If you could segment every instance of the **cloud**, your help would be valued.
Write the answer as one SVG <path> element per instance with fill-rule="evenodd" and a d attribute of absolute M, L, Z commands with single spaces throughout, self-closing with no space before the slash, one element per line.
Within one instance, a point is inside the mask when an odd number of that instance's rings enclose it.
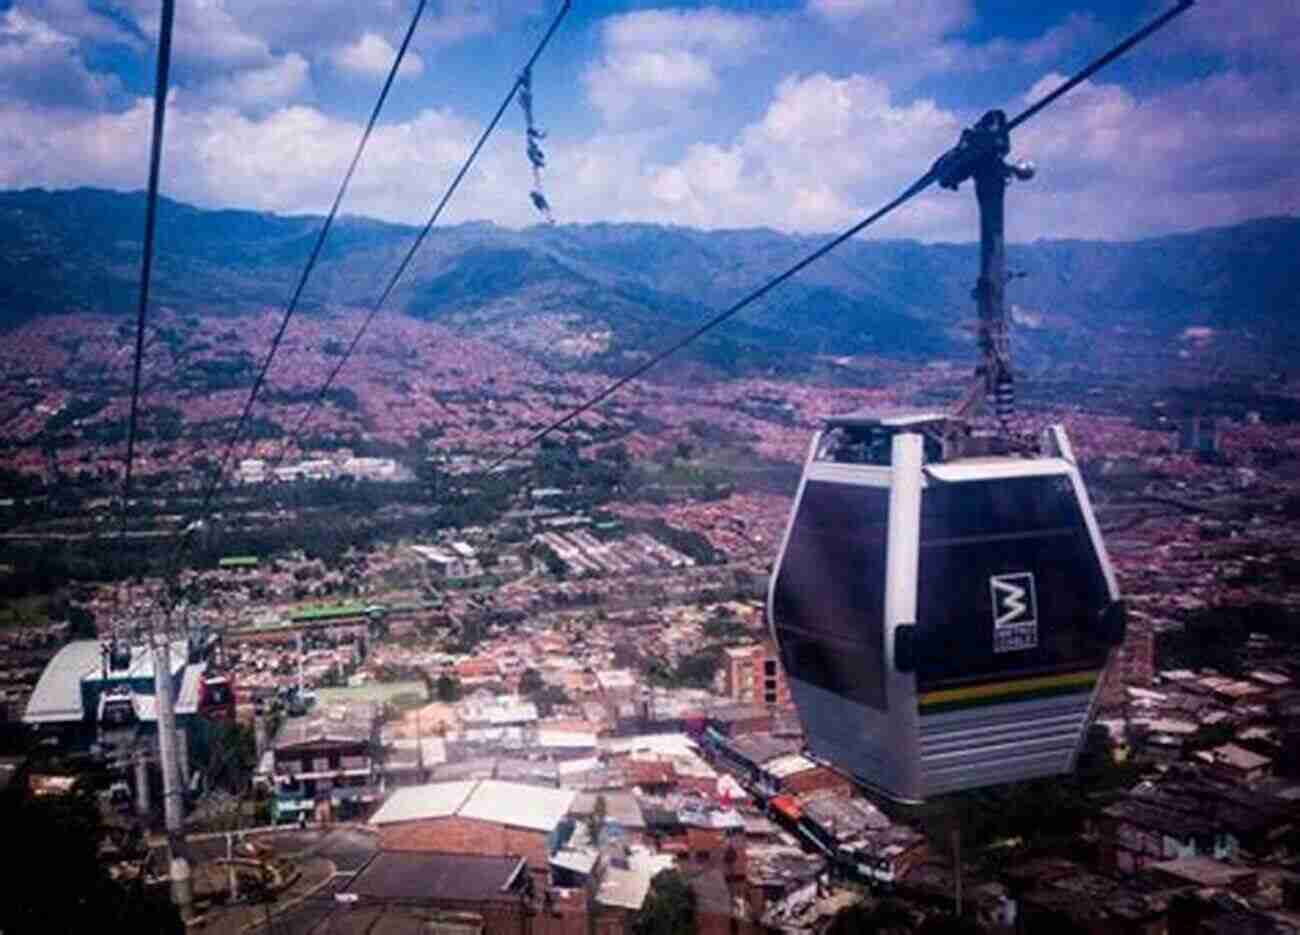
<path fill-rule="evenodd" d="M 92 9 L 85 0 L 25 0 L 22 7 L 31 15 L 53 25 L 61 32 L 83 43 L 91 42 L 123 45 L 138 50 L 143 49 L 145 45 L 138 30 L 131 28 L 128 17 L 124 20 L 119 19 L 110 8 Z"/>
<path fill-rule="evenodd" d="M 903 91 L 892 70 L 834 70 L 832 61 L 794 72 L 792 20 L 707 9 L 645 11 L 605 19 L 583 86 L 605 120 L 596 130 L 570 134 L 561 122 L 546 141 L 545 191 L 560 221 L 654 221 L 706 227 L 768 226 L 801 232 L 840 230 L 890 199 L 924 171 L 976 116 Z M 1008 236 L 1128 238 L 1300 209 L 1300 175 L 1292 156 L 1300 146 L 1300 92 L 1284 66 L 1260 64 L 1262 56 L 1174 88 L 1137 91 L 1115 84 L 1088 82 L 1014 133 L 1015 154 L 1036 160 L 1040 173 L 1008 194 Z M 364 24 L 369 13 L 338 11 L 343 24 L 302 26 L 340 37 L 306 54 L 266 37 L 279 34 L 252 15 L 231 13 L 242 0 L 211 0 L 210 23 L 227 31 L 204 62 L 192 61 L 169 110 L 163 184 L 170 195 L 202 205 L 316 213 L 326 211 L 362 130 L 359 118 L 341 118 L 314 97 L 311 71 L 324 57 L 336 68 L 388 67 L 395 39 L 389 30 Z M 53 22 L 12 7 L 0 20 L 0 185 L 143 187 L 149 132 L 149 101 L 126 101 L 83 63 L 83 40 Z M 462 161 L 482 125 L 451 108 L 433 108 L 379 126 L 343 210 L 419 224 Z M 451 205 L 445 222 L 479 217 L 518 227 L 538 220 L 526 197 L 531 183 L 517 121 L 502 125 Z M 1034 65 L 1034 77 L 1006 108 L 1011 112 L 1063 81 L 1053 62 L 1099 27 L 1091 18 L 1069 17 L 1029 42 L 982 44 L 983 62 Z M 875 236 L 970 240 L 977 234 L 974 199 L 967 185 L 960 193 L 932 190 L 872 230 Z M 957 39 L 893 53 L 892 61 L 928 62 L 958 51 Z M 858 4 L 816 14 L 862 24 L 880 4 Z M 936 13 L 927 29 L 940 33 L 949 28 Z M 1241 43 L 1231 35 L 1220 42 L 1229 51 Z"/>
<path fill-rule="evenodd" d="M 1256 3 L 1244 5 L 1217 0 L 1202 0 L 1172 28 L 1170 42 L 1173 48 L 1192 49 L 1219 54 L 1235 67 L 1242 70 L 1276 66 L 1292 69 L 1300 58 L 1300 17 L 1293 2 Z"/>
<path fill-rule="evenodd" d="M 334 53 L 334 62 L 341 68 L 364 75 L 385 76 L 391 68 L 398 51 L 378 34 L 367 32 L 353 44 L 341 48 Z M 408 49 L 399 71 L 400 77 L 412 77 L 420 75 L 424 69 L 423 61 L 418 54 Z"/>
<path fill-rule="evenodd" d="M 807 12 L 840 27 L 852 28 L 854 37 L 863 44 L 875 46 L 910 47 L 930 44 L 968 25 L 975 18 L 972 0 L 808 0 Z"/>
<path fill-rule="evenodd" d="M 707 8 L 699 10 L 646 10 L 609 18 L 602 27 L 602 56 L 583 73 L 589 99 L 610 125 L 659 124 L 688 109 L 700 99 L 717 93 L 721 87 L 720 70 L 745 61 L 762 50 L 770 25 L 762 18 Z"/>
<path fill-rule="evenodd" d="M 91 72 L 82 61 L 77 40 L 14 6 L 0 15 L 0 98 L 57 108 L 96 106 L 104 101 L 121 86 L 114 76 Z"/>
<path fill-rule="evenodd" d="M 741 131 L 733 145 L 696 144 L 676 163 L 648 167 L 649 214 L 668 214 L 675 222 L 707 227 L 773 226 L 790 230 L 826 230 L 843 226 L 888 199 L 925 171 L 936 154 L 956 139 L 957 120 L 927 99 L 904 105 L 893 100 L 885 84 L 862 74 L 840 79 L 819 73 L 782 81 L 762 118 Z M 915 217 L 895 223 L 895 231 L 914 228 Z"/>
<path fill-rule="evenodd" d="M 264 67 L 244 69 L 227 78 L 215 79 L 200 87 L 198 92 L 201 96 L 252 110 L 264 111 L 296 98 L 310 87 L 309 67 L 307 61 L 296 53 L 290 53 Z"/>
<path fill-rule="evenodd" d="M 1257 215 L 1300 211 L 1300 176 L 1292 155 L 1300 146 L 1300 129 L 1290 117 L 1300 105 L 1300 93 L 1289 80 L 1268 81 L 1231 71 L 1215 74 L 1141 100 L 1119 86 L 1086 82 L 1015 133 L 1013 147 L 1040 164 L 1039 178 L 1025 186 L 1022 197 L 1035 211 L 1034 225 L 1052 235 L 1117 237 L 1140 236 L 1164 230 L 1236 222 Z M 1024 95 L 1026 101 L 1035 99 L 1065 80 L 1058 74 L 1048 74 Z"/>

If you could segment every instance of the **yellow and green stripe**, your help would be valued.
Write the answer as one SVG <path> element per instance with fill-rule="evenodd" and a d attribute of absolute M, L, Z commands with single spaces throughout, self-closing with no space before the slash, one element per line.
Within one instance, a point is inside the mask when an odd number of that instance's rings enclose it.
<path fill-rule="evenodd" d="M 1069 694 L 1092 692 L 1100 673 L 1100 671 L 1086 671 L 1005 681 L 984 683 L 956 688 L 925 692 L 919 696 L 920 714 L 935 714 L 983 706 L 1019 702 Z"/>

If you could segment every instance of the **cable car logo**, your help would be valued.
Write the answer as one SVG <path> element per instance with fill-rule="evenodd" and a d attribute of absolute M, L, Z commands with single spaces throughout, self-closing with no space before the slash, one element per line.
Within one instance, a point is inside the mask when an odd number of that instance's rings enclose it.
<path fill-rule="evenodd" d="M 1031 649 L 1037 647 L 1037 605 L 1033 574 L 1029 572 L 993 575 L 990 579 L 992 602 L 994 641 L 994 653 L 1000 653 Z"/>

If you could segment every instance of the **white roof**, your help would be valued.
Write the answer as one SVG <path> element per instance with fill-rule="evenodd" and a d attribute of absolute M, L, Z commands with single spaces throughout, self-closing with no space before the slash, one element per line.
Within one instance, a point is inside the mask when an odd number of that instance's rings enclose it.
<path fill-rule="evenodd" d="M 1249 677 L 1256 680 L 1271 686 L 1280 687 L 1290 684 L 1291 680 L 1286 676 L 1275 672 L 1259 670 L 1248 672 Z"/>
<path fill-rule="evenodd" d="M 1134 719 L 1133 724 L 1144 726 L 1153 733 L 1161 733 L 1175 735 L 1190 735 L 1196 733 L 1198 728 L 1197 724 L 1189 720 L 1167 717 L 1148 719 Z"/>
<path fill-rule="evenodd" d="M 452 781 L 399 788 L 384 803 L 370 820 L 372 824 L 379 825 L 398 822 L 449 817 L 458 813 L 477 785 L 477 781 Z"/>
<path fill-rule="evenodd" d="M 595 757 L 590 757 L 581 759 L 562 761 L 556 764 L 558 772 L 563 775 L 568 774 L 575 774 L 593 771 L 599 768 L 601 764 L 600 758 Z"/>
<path fill-rule="evenodd" d="M 644 735 L 621 738 L 612 738 L 605 742 L 609 752 L 618 753 L 644 751 L 660 754 L 679 755 L 694 755 L 696 751 L 695 743 L 686 735 L 681 733 Z"/>
<path fill-rule="evenodd" d="M 443 782 L 400 788 L 391 796 L 371 819 L 371 824 L 380 825 L 406 821 L 425 820 L 456 816 L 550 833 L 569 810 L 576 793 L 572 790 L 555 789 L 505 781 L 482 779 Z"/>
<path fill-rule="evenodd" d="M 817 767 L 816 763 L 799 754 L 787 754 L 768 761 L 763 764 L 763 770 L 779 779 L 788 777 Z"/>
<path fill-rule="evenodd" d="M 576 794 L 573 790 L 553 789 L 497 780 L 480 780 L 458 814 L 462 817 L 475 819 L 546 832 L 552 831 L 569 810 Z"/>
<path fill-rule="evenodd" d="M 633 688 L 637 686 L 637 681 L 632 672 L 626 669 L 599 670 L 596 674 L 597 680 L 603 688 L 607 689 Z"/>
<path fill-rule="evenodd" d="M 410 548 L 419 555 L 429 561 L 442 564 L 450 563 L 456 561 L 456 557 L 433 546 L 413 545 Z"/>
<path fill-rule="evenodd" d="M 550 858 L 551 865 L 586 875 L 591 873 L 598 857 L 598 852 L 593 849 L 572 850 L 568 849 L 563 849 L 554 853 Z"/>
<path fill-rule="evenodd" d="M 96 640 L 72 641 L 60 649 L 43 671 L 29 699 L 24 719 L 28 723 L 80 721 L 84 716 L 82 705 L 82 684 L 83 680 L 98 681 L 103 678 L 102 644 Z M 129 668 L 109 673 L 109 683 L 153 679 L 153 653 L 147 645 L 132 646 Z M 197 676 L 186 675 L 193 681 L 182 682 L 180 696 L 176 701 L 177 714 L 192 713 L 197 707 Z M 188 648 L 184 640 L 171 643 L 170 665 L 173 676 L 186 665 Z"/>
<path fill-rule="evenodd" d="M 424 765 L 431 766 L 446 763 L 446 745 L 444 739 L 440 737 L 424 737 L 422 738 L 394 738 L 385 740 L 386 745 L 401 751 L 408 751 L 413 755 L 422 756 Z"/>
<path fill-rule="evenodd" d="M 596 748 L 598 741 L 597 735 L 593 732 L 573 731 L 550 729 L 539 729 L 537 733 L 537 745 L 544 748 Z"/>
<path fill-rule="evenodd" d="M 29 723 L 52 721 L 81 720 L 83 716 L 81 680 L 85 675 L 94 673 L 101 666 L 100 643 L 94 640 L 70 642 L 58 651 L 44 669 L 29 699 L 24 720 Z"/>
<path fill-rule="evenodd" d="M 628 857 L 629 869 L 612 866 L 606 866 L 596 900 L 603 905 L 639 910 L 643 904 L 649 889 L 652 878 L 661 870 L 670 869 L 674 866 L 675 861 L 672 855 L 653 854 L 634 848 Z"/>

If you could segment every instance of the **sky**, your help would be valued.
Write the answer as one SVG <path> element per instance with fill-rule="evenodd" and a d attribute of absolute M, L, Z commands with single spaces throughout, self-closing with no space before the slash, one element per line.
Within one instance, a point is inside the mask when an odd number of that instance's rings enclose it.
<path fill-rule="evenodd" d="M 544 189 L 558 223 L 651 222 L 711 229 L 757 227 L 814 235 L 846 228 L 908 186 L 989 107 L 1016 113 L 1173 2 L 1024 2 L 1020 0 L 802 0 L 661 4 L 631 0 L 576 0 L 533 73 L 536 121 L 546 131 Z M 1008 191 L 1008 237 L 1014 241 L 1066 238 L 1130 239 L 1300 211 L 1300 80 L 1300 6 L 1292 0 L 1202 0 L 1190 11 L 1013 134 L 1013 157 L 1034 161 L 1039 174 Z M 327 212 L 416 5 L 416 0 L 176 0 L 172 74 L 162 171 L 164 194 L 200 206 L 318 214 Z M 159 0 L 0 0 L 0 188 L 96 186 L 135 191 L 146 187 Z M 394 221 L 423 223 L 560 7 L 560 0 L 430 0 L 342 211 Z M 445 223 L 481 219 L 516 228 L 536 223 L 520 108 L 511 106 L 444 216 Z M 934 189 L 868 232 L 872 237 L 968 241 L 979 235 L 970 185 L 957 193 Z"/>

